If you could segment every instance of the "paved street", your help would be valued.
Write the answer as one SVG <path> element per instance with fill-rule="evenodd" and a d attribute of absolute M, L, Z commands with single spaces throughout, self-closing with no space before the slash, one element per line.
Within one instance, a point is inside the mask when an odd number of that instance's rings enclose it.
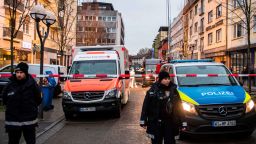
<path fill-rule="evenodd" d="M 121 119 L 114 119 L 109 115 L 105 113 L 89 114 L 85 116 L 79 116 L 71 121 L 66 121 L 64 127 L 44 143 L 49 144 L 55 144 L 59 143 L 68 144 L 80 144 L 84 143 L 89 144 L 130 144 L 134 143 L 139 144 L 147 144 L 151 143 L 145 134 L 145 130 L 139 127 L 138 123 L 141 109 L 141 107 L 146 90 L 146 88 L 142 88 L 140 87 L 132 89 L 132 91 L 129 103 L 123 108 L 122 115 Z M 253 136 L 245 139 L 237 138 L 234 135 L 230 136 L 201 136 L 183 141 L 178 141 L 179 144 L 214 144 L 218 143 L 223 144 L 252 144 L 256 143 L 256 132 L 254 132 Z"/>
<path fill-rule="evenodd" d="M 147 144 L 149 143 L 149 139 L 145 136 L 145 130 L 139 127 L 139 118 L 142 104 L 145 93 L 145 90 L 140 88 L 136 88 L 132 90 L 130 100 L 127 105 L 123 108 L 122 115 L 121 119 L 112 119 L 110 115 L 100 113 L 96 114 L 85 116 L 84 117 L 80 116 L 72 121 L 68 121 L 63 129 L 62 129 L 56 134 L 49 139 L 46 144 L 64 143 L 63 144 L 95 144 L 130 144 L 134 143 Z"/>

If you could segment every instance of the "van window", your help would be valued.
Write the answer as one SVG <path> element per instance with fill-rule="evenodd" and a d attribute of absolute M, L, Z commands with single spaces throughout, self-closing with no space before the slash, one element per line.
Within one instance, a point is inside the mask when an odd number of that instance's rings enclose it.
<path fill-rule="evenodd" d="M 117 73 L 117 71 L 116 60 L 88 60 L 84 61 L 75 61 L 72 66 L 70 73 L 73 74 L 111 74 L 116 75 Z"/>
<path fill-rule="evenodd" d="M 199 86 L 206 85 L 204 86 L 215 85 L 238 85 L 233 77 L 228 77 L 228 76 L 226 77 L 177 77 L 179 86 Z M 216 65 L 209 65 L 211 66 L 205 65 L 199 65 L 195 66 L 184 66 L 176 67 L 176 73 L 179 74 L 229 74 L 229 72 L 224 66 Z"/>
<path fill-rule="evenodd" d="M 6 66 L 8 67 L 3 68 L 0 72 L 11 72 L 11 66 Z M 14 70 L 16 66 L 14 64 Z"/>

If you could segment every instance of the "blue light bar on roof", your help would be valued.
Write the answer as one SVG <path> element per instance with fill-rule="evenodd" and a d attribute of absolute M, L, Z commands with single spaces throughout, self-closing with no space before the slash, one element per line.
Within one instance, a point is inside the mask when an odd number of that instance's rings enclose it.
<path fill-rule="evenodd" d="M 213 62 L 213 60 L 211 59 L 203 59 L 199 60 L 171 60 L 170 63 L 184 63 L 197 62 Z"/>

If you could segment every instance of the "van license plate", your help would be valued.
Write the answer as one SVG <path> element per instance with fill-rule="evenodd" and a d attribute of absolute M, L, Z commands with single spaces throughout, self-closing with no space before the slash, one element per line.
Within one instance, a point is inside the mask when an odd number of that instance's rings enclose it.
<path fill-rule="evenodd" d="M 225 127 L 232 126 L 236 126 L 236 121 L 234 120 L 230 121 L 213 121 L 212 124 L 213 127 Z"/>
<path fill-rule="evenodd" d="M 80 112 L 89 112 L 96 111 L 96 108 L 94 107 L 87 107 L 85 108 L 80 108 Z"/>

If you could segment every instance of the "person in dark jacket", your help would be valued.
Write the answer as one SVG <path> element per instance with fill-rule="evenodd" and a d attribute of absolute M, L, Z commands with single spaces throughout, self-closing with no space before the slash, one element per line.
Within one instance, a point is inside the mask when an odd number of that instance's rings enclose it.
<path fill-rule="evenodd" d="M 22 62 L 17 65 L 15 70 L 15 74 L 11 77 L 10 76 L 10 81 L 4 89 L 3 92 L 3 104 L 6 105 L 5 120 L 5 127 L 9 137 L 9 144 L 19 144 L 20 138 L 23 133 L 25 140 L 27 144 L 35 144 L 36 140 L 35 139 L 35 128 L 37 125 L 38 106 L 41 102 L 41 91 L 39 87 L 36 82 L 30 74 L 28 74 L 28 65 Z"/>
<path fill-rule="evenodd" d="M 142 109 L 140 122 L 140 126 L 147 129 L 146 131 L 149 137 L 152 141 L 152 144 L 162 144 L 162 143 L 164 139 L 164 144 L 175 144 L 175 136 L 178 135 L 179 131 L 180 120 L 179 117 L 180 106 L 180 102 L 179 98 L 177 94 L 176 85 L 170 81 L 170 77 L 168 72 L 163 71 L 161 72 L 160 72 L 158 77 L 158 81 L 154 83 L 150 89 L 148 90 L 146 95 L 144 101 Z"/>

